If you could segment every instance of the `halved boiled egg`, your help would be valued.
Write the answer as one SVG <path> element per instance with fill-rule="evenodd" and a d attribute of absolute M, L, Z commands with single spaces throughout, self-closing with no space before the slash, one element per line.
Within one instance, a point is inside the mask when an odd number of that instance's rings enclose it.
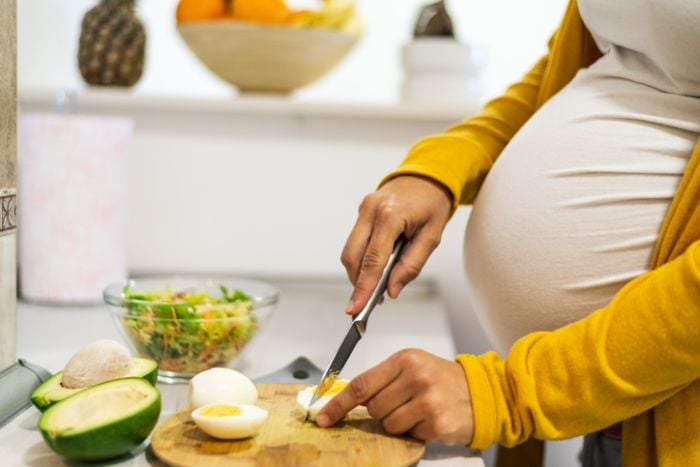
<path fill-rule="evenodd" d="M 309 406 L 310 403 L 317 386 L 313 386 L 302 390 L 298 393 L 297 402 L 305 412 L 308 408 L 310 420 L 315 421 L 319 412 L 334 396 L 340 392 L 349 384 L 350 380 L 339 379 L 334 382 L 333 386 L 326 391 L 321 396 L 313 405 Z"/>
<path fill-rule="evenodd" d="M 198 427 L 207 434 L 213 437 L 221 439 L 241 439 L 250 437 L 256 435 L 268 416 L 268 412 L 254 405 L 244 404 L 209 404 L 194 410 L 191 414 L 193 420 Z"/>
<path fill-rule="evenodd" d="M 190 406 L 190 410 L 194 410 L 205 405 L 212 404 L 254 404 L 258 396 L 256 388 L 252 381 L 243 374 L 232 369 L 226 368 L 211 368 L 196 375 L 190 380 L 188 397 Z"/>

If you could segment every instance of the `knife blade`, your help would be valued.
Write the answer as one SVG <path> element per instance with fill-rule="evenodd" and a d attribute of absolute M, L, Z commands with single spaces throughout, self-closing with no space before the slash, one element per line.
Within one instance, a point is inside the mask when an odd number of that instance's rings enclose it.
<path fill-rule="evenodd" d="M 303 422 L 308 421 L 309 408 L 320 399 L 320 397 L 332 387 L 356 346 L 363 336 L 366 330 L 369 316 L 386 291 L 389 277 L 394 267 L 398 262 L 408 242 L 405 236 L 401 234 L 395 243 L 394 247 L 380 278 L 369 300 L 365 306 L 354 318 L 339 348 L 322 377 L 308 405 Z"/>

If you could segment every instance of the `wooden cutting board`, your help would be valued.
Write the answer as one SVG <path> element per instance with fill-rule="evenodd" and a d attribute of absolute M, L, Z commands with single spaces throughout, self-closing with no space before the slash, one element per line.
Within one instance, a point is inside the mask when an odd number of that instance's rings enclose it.
<path fill-rule="evenodd" d="M 297 393 L 308 385 L 258 384 L 257 388 L 259 393 L 257 405 L 269 411 L 269 416 L 257 437 L 235 441 L 218 440 L 205 434 L 191 421 L 188 410 L 179 411 L 157 427 L 152 436 L 152 447 L 157 456 L 168 464 L 176 466 L 320 466 L 338 467 L 343 465 L 362 466 L 404 466 L 416 464 L 424 453 L 424 444 L 412 438 L 389 435 L 382 429 L 381 424 L 370 418 L 364 408 L 358 408 L 352 411 L 344 421 L 333 427 L 322 429 L 312 422 L 302 423 L 304 412 L 296 403 Z"/>

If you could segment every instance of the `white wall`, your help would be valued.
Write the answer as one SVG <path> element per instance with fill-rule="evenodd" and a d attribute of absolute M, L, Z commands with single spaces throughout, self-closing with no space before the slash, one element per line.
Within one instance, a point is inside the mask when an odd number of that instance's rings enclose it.
<path fill-rule="evenodd" d="M 156 173 L 158 164 L 169 164 L 172 171 L 204 178 L 203 167 L 177 156 L 178 150 L 158 155 L 158 150 L 189 148 L 200 153 L 199 158 L 217 165 L 229 157 L 252 170 L 283 170 L 291 175 L 295 169 L 293 161 L 307 160 L 315 154 L 319 180 L 327 173 L 351 174 L 363 167 L 366 182 L 360 185 L 349 183 L 347 175 L 342 181 L 350 191 L 336 190 L 339 195 L 333 204 L 335 211 L 323 215 L 331 218 L 337 229 L 328 233 L 332 246 L 325 250 L 299 233 L 287 231 L 286 236 L 300 235 L 297 251 L 293 256 L 307 259 L 291 263 L 301 271 L 316 274 L 338 270 L 337 254 L 351 223 L 361 194 L 372 189 L 381 175 L 399 162 L 404 152 L 421 133 L 415 129 L 393 128 L 377 123 L 376 135 L 393 131 L 391 143 L 371 135 L 362 143 L 353 127 L 331 132 L 337 140 L 322 139 L 320 131 L 275 133 L 270 126 L 262 141 L 260 132 L 246 132 L 247 122 L 236 121 L 226 140 L 228 152 L 214 131 L 206 132 L 207 124 L 223 128 L 235 122 L 218 119 L 194 128 L 183 126 L 176 132 L 164 126 L 137 136 L 144 146 L 139 167 L 152 164 L 148 173 Z M 338 68 L 321 81 L 299 92 L 299 99 L 336 102 L 391 102 L 397 98 L 401 74 L 398 49 L 410 38 L 417 11 L 425 0 L 358 0 L 367 31 L 360 44 Z M 497 94 L 502 88 L 522 74 L 545 48 L 545 43 L 562 14 L 565 0 L 498 0 L 471 2 L 452 0 L 449 4 L 461 40 L 482 44 L 489 49 L 490 60 L 485 73 L 485 96 Z M 81 88 L 82 84 L 75 65 L 77 42 L 81 17 L 96 0 L 22 0 L 18 5 L 18 62 L 19 88 Z M 149 30 L 146 72 L 137 87 L 137 94 L 161 94 L 179 96 L 233 96 L 233 90 L 201 66 L 178 37 L 174 22 L 174 11 L 177 0 L 140 0 L 137 11 Z M 445 297 L 453 311 L 466 306 L 460 260 L 461 240 L 466 214 L 459 213 L 445 233 L 445 243 L 452 247 L 439 249 L 433 262 L 444 265 L 432 270 L 444 276 Z M 263 191 L 241 179 L 234 192 L 245 198 L 256 195 L 261 211 L 272 212 L 279 207 L 279 194 L 273 190 Z M 488 346 L 473 322 L 457 322 L 455 328 L 468 330 L 459 344 L 460 350 L 479 351 Z M 178 193 L 153 190 L 150 197 L 133 194 L 143 204 L 163 202 L 169 195 L 176 204 Z M 290 200 L 299 195 L 294 176 L 279 180 L 274 187 L 281 192 L 291 192 Z M 195 252 L 198 258 L 218 257 L 210 242 Z M 275 150 L 285 153 L 276 169 L 261 154 L 274 154 Z M 160 259 L 162 269 L 175 267 L 172 257 L 165 255 Z M 132 266 L 145 267 L 142 254 L 132 254 Z M 299 219 L 291 211 L 281 211 L 281 218 Z M 440 131 L 448 122 L 430 126 L 430 131 Z M 309 129 L 309 122 L 294 122 L 303 130 Z M 322 221 L 311 217 L 306 225 L 311 227 Z M 344 139 L 353 141 L 349 149 L 344 148 Z M 196 210 L 189 214 L 199 221 Z M 319 191 L 328 188 L 320 181 Z M 214 189 L 204 183 L 205 191 Z M 138 236 L 131 244 L 139 245 Z M 202 192 L 201 203 L 207 202 Z M 136 131 L 143 132 L 143 123 Z M 149 231 L 158 231 L 157 225 Z"/>
<path fill-rule="evenodd" d="M 311 115 L 265 115 L 236 112 L 206 111 L 190 102 L 181 109 L 156 110 L 151 106 L 83 108 L 82 113 L 127 115 L 135 120 L 134 152 L 129 162 L 129 213 L 128 256 L 130 268 L 136 272 L 228 272 L 265 277 L 276 276 L 317 279 L 344 277 L 344 272 L 338 258 L 355 218 L 357 205 L 407 149 L 411 141 L 438 130 L 448 122 L 403 120 L 394 118 Z M 451 327 L 459 353 L 481 353 L 491 348 L 470 306 L 462 266 L 462 238 L 469 211 L 464 207 L 457 212 L 445 232 L 442 245 L 436 250 L 422 276 L 435 279 L 448 309 Z M 562 460 L 561 452 L 568 453 L 571 462 L 576 450 L 561 450 L 549 454 L 549 466 L 574 465 Z M 42 105 L 22 103 L 21 111 L 49 111 L 52 103 Z"/>
<path fill-rule="evenodd" d="M 522 74 L 545 49 L 545 43 L 561 17 L 566 0 L 504 0 L 472 1 L 452 0 L 449 4 L 461 39 L 488 47 L 490 57 L 485 76 L 485 95 L 492 96 Z M 300 98 L 327 100 L 364 101 L 390 101 L 397 98 L 401 75 L 398 50 L 409 39 L 419 6 L 428 2 L 424 0 L 357 0 L 367 28 L 362 41 L 340 66 L 321 81 L 299 93 Z M 75 64 L 78 34 L 82 15 L 97 0 L 23 0 L 18 3 L 18 70 L 20 87 L 61 87 L 74 88 L 82 86 Z M 148 33 L 147 64 L 143 78 L 137 86 L 138 92 L 165 94 L 232 95 L 231 88 L 203 68 L 186 48 L 176 33 L 174 21 L 175 0 L 139 0 L 138 13 L 146 25 Z"/>
<path fill-rule="evenodd" d="M 256 273 L 343 274 L 337 259 L 363 193 L 371 190 L 382 174 L 398 163 L 406 149 L 425 127 L 379 124 L 369 133 L 365 126 L 346 125 L 336 122 L 313 122 L 302 120 L 221 119 L 214 124 L 218 129 L 235 128 L 225 138 L 203 125 L 193 128 L 172 127 L 145 119 L 137 129 L 137 156 L 132 162 L 131 222 L 130 253 L 132 267 L 139 269 L 199 269 L 215 267 Z M 535 62 L 562 15 L 566 0 L 501 0 L 473 1 L 453 0 L 449 2 L 461 40 L 486 46 L 490 57 L 484 75 L 483 98 L 494 96 Z M 416 13 L 423 0 L 358 0 L 367 27 L 363 39 L 343 63 L 321 81 L 297 93 L 295 97 L 302 100 L 388 103 L 398 99 L 401 76 L 399 47 L 409 40 Z M 18 2 L 18 88 L 82 88 L 75 62 L 80 17 L 96 0 L 22 0 Z M 234 91 L 201 66 L 177 36 L 173 19 L 176 0 L 140 0 L 138 11 L 148 30 L 148 53 L 145 74 L 135 90 L 140 94 L 160 94 L 180 96 L 234 96 Z M 460 352 L 481 352 L 490 347 L 474 315 L 470 313 L 461 264 L 462 234 L 469 210 L 463 209 L 457 213 L 425 272 L 438 280 L 451 315 L 452 325 Z M 264 222 L 242 235 L 250 248 L 239 254 L 229 248 L 237 239 L 235 220 L 240 204 L 255 200 L 257 213 Z M 548 453 L 547 466 L 573 466 L 579 440 L 561 444 Z M 232 220 L 211 232 L 206 213 L 230 208 Z M 182 217 L 183 228 L 171 228 L 177 223 L 158 221 L 172 215 Z M 173 181 L 191 187 L 190 195 L 185 188 L 172 189 Z M 244 175 L 238 179 L 225 170 L 240 170 Z M 220 194 L 231 193 L 228 203 Z M 187 241 L 207 237 L 207 242 Z"/>

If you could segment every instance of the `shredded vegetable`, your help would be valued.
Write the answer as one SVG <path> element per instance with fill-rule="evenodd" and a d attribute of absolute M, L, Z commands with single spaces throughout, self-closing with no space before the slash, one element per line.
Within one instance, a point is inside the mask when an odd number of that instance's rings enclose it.
<path fill-rule="evenodd" d="M 256 332 L 258 327 L 256 317 L 252 314 L 253 304 L 251 297 L 239 290 L 229 291 L 224 285 L 220 286 L 221 297 L 213 296 L 203 291 L 194 290 L 176 291 L 169 287 L 162 291 L 134 292 L 128 285 L 123 289 L 124 306 L 129 311 L 120 317 L 122 326 L 127 336 L 140 354 L 157 360 L 161 370 L 183 373 L 196 373 L 215 366 L 227 365 L 243 348 Z"/>

